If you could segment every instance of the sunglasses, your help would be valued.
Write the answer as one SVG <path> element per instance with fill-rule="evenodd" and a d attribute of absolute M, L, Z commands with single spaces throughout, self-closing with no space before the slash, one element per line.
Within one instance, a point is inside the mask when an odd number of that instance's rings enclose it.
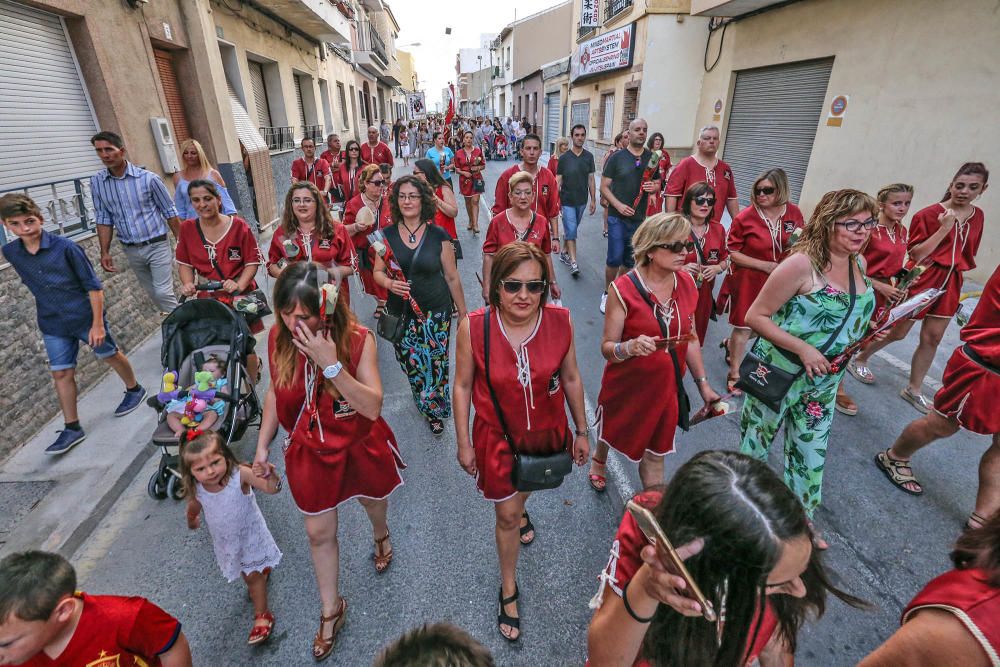
<path fill-rule="evenodd" d="M 532 280 L 528 281 L 512 280 L 502 280 L 500 283 L 508 294 L 514 295 L 519 293 L 522 288 L 526 288 L 529 294 L 541 294 L 546 288 L 548 284 L 546 280 Z"/>
<path fill-rule="evenodd" d="M 385 185 L 385 180 L 381 179 L 377 179 L 379 180 L 369 180 L 367 184 L 372 185 L 379 187 L 381 187 Z"/>
<path fill-rule="evenodd" d="M 842 222 L 836 222 L 835 225 L 839 225 L 845 227 L 846 230 L 850 232 L 856 232 L 862 229 L 869 230 L 873 229 L 877 224 L 877 220 L 873 217 L 863 221 L 849 220 Z"/>
<path fill-rule="evenodd" d="M 361 150 L 357 147 L 351 147 L 351 148 L 347 150 L 351 151 L 357 151 Z"/>
<path fill-rule="evenodd" d="M 693 201 L 700 206 L 712 206 L 716 203 L 716 199 L 713 197 L 695 197 Z"/>
<path fill-rule="evenodd" d="M 773 195 L 776 191 L 776 187 L 759 187 L 755 189 L 755 193 L 757 196 L 764 195 Z"/>
<path fill-rule="evenodd" d="M 681 253 L 683 251 L 692 252 L 695 246 L 693 241 L 687 240 L 689 241 L 678 241 L 671 243 L 656 244 L 655 247 L 677 254 Z"/>

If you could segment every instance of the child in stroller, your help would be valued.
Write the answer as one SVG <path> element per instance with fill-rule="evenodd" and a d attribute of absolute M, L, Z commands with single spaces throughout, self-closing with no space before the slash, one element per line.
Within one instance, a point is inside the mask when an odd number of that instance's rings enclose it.
<path fill-rule="evenodd" d="M 508 143 L 506 137 L 501 133 L 496 135 L 496 144 L 495 151 L 497 159 L 504 160 L 508 159 L 508 148 L 507 150 Z"/>
<path fill-rule="evenodd" d="M 175 397 L 170 389 L 177 374 L 170 372 L 164 375 L 163 390 L 158 397 L 161 401 L 165 397 L 170 399 L 166 406 L 166 420 L 173 432 L 180 438 L 188 427 L 196 427 L 204 431 L 212 430 L 212 426 L 225 414 L 226 403 L 219 394 L 228 394 L 228 380 L 223 376 L 224 366 L 219 357 L 213 354 L 206 358 L 199 371 L 195 373 L 195 383 L 190 386 L 186 392 L 178 392 Z"/>

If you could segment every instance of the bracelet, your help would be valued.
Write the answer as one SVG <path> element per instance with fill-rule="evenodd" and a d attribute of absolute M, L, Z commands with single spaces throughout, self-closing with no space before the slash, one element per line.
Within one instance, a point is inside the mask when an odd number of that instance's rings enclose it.
<path fill-rule="evenodd" d="M 694 378 L 694 383 L 698 384 L 709 381 L 707 380 L 709 379 L 705 376 L 697 378 Z"/>
<path fill-rule="evenodd" d="M 655 613 L 648 617 L 641 617 L 637 615 L 630 605 L 627 596 L 628 585 L 632 582 L 630 581 L 626 583 L 622 590 L 622 598 L 625 609 L 630 616 L 636 621 L 644 624 L 649 623 L 653 620 Z"/>
<path fill-rule="evenodd" d="M 575 432 L 576 436 L 587 436 L 591 433 L 591 429 L 589 425 L 587 425 L 585 429 L 581 431 L 582 430 L 576 429 Z"/>
<path fill-rule="evenodd" d="M 613 356 L 619 361 L 623 361 L 627 359 L 627 356 L 623 356 L 621 353 L 621 343 L 619 342 L 614 344 L 613 351 Z"/>

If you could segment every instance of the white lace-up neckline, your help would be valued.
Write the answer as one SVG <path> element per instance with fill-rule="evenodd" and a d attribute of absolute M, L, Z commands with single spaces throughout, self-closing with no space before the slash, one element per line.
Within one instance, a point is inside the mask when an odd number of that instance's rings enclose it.
<path fill-rule="evenodd" d="M 539 331 L 544 311 L 540 308 L 534 328 L 528 336 L 516 347 L 512 344 L 503 324 L 502 318 L 497 314 L 498 325 L 502 334 L 511 346 L 516 361 L 518 382 L 521 386 L 525 405 L 527 428 L 531 431 L 531 413 L 534 409 L 533 394 L 533 389 L 531 381 L 531 373 L 530 358 L 527 347 L 529 342 L 534 338 Z"/>

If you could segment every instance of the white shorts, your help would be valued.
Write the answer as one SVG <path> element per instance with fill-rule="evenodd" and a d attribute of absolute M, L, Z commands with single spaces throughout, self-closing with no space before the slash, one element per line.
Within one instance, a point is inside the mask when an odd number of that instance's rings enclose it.
<path fill-rule="evenodd" d="M 407 158 L 410 156 L 410 147 L 408 143 L 406 144 L 402 144 L 401 149 L 401 153 L 402 157 Z"/>

